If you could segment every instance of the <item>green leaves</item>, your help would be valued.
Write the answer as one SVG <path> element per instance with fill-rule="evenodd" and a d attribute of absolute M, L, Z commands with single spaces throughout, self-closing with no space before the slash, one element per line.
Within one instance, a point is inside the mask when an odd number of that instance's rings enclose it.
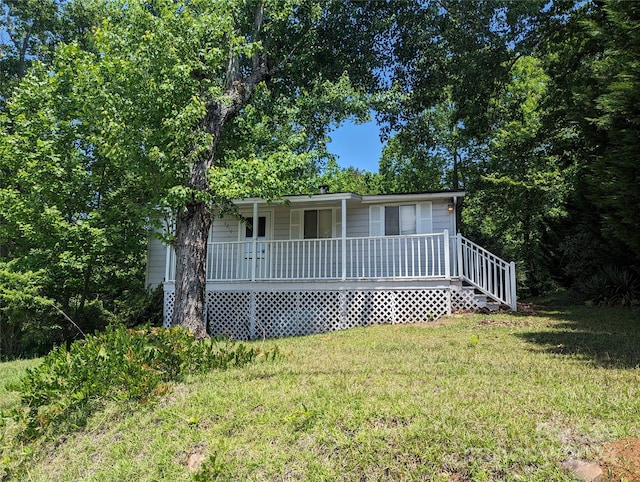
<path fill-rule="evenodd" d="M 221 339 L 196 341 L 192 335 L 182 328 L 162 329 L 143 328 L 134 330 L 120 328 L 109 329 L 103 334 L 88 337 L 83 341 L 72 344 L 68 351 L 62 348 L 55 349 L 45 357 L 40 365 L 32 370 L 12 389 L 20 392 L 22 407 L 13 412 L 13 416 L 21 425 L 23 439 L 30 440 L 61 430 L 65 431 L 82 425 L 90 414 L 99 409 L 109 399 L 145 401 L 156 398 L 167 391 L 166 383 L 177 380 L 185 374 L 242 366 L 255 361 L 259 354 L 259 350 L 240 344 L 233 344 Z M 264 353 L 266 360 L 272 360 L 280 356 L 278 350 L 274 349 Z"/>

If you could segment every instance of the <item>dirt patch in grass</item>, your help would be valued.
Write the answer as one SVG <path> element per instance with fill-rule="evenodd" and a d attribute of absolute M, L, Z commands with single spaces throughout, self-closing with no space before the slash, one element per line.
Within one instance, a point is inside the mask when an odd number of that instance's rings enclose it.
<path fill-rule="evenodd" d="M 201 442 L 193 446 L 184 454 L 183 459 L 184 463 L 187 467 L 188 471 L 193 473 L 199 471 L 206 459 L 207 449 L 206 444 Z"/>
<path fill-rule="evenodd" d="M 628 437 L 605 445 L 602 458 L 603 480 L 607 482 L 640 482 L 640 439 L 632 437 Z"/>
<path fill-rule="evenodd" d="M 504 327 L 527 327 L 535 325 L 535 321 L 527 318 L 494 318 L 488 317 L 479 320 L 477 324 L 481 326 Z"/>

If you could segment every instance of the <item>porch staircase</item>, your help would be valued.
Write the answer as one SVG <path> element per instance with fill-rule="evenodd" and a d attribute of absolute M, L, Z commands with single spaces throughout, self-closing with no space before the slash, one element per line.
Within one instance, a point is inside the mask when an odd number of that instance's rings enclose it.
<path fill-rule="evenodd" d="M 513 311 L 517 311 L 516 291 L 515 262 L 508 263 L 492 253 L 469 240 L 460 234 L 455 237 L 455 258 L 457 273 L 463 284 L 462 289 L 473 289 L 476 294 L 477 303 L 479 307 L 484 307 L 490 310 L 497 310 L 502 305 L 508 305 Z"/>

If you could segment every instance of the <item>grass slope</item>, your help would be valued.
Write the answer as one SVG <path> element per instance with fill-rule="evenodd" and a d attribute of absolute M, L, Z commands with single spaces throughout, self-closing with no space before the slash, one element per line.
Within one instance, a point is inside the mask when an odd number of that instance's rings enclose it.
<path fill-rule="evenodd" d="M 219 480 L 496 480 L 557 481 L 572 480 L 559 464 L 570 457 L 597 459 L 603 443 L 640 433 L 640 326 L 638 311 L 576 307 L 520 314 L 454 316 L 435 324 L 383 326 L 265 342 L 269 347 L 276 343 L 287 355 L 284 360 L 195 377 L 175 387 L 159 402 L 144 406 L 113 404 L 90 420 L 87 429 L 41 446 L 34 454 L 28 480 L 84 480 L 107 481 L 136 480 L 192 480 L 197 474 Z M 0 383 L 17 366 L 0 363 Z M 15 403 L 0 390 L 0 407 Z"/>
<path fill-rule="evenodd" d="M 41 359 L 31 359 L 29 360 L 18 360 L 10 362 L 0 363 L 0 410 L 7 409 L 15 405 L 19 400 L 18 394 L 7 390 L 6 385 L 12 383 L 17 383 L 25 373 L 28 368 L 32 368 L 38 365 Z"/>

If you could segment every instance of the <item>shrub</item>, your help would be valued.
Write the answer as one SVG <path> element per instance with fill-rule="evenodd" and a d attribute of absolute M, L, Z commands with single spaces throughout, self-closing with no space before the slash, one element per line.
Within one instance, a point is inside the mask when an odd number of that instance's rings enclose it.
<path fill-rule="evenodd" d="M 596 274 L 588 278 L 581 284 L 580 289 L 587 297 L 592 302 L 603 305 L 616 305 L 629 306 L 638 304 L 640 301 L 640 281 L 635 273 L 628 268 L 622 268 L 615 266 L 608 265 L 599 269 Z"/>
<path fill-rule="evenodd" d="M 150 291 L 145 291 L 141 292 L 134 290 L 124 296 L 118 301 L 116 301 L 116 308 L 118 323 L 131 327 L 143 325 L 162 326 L 163 320 L 163 301 L 164 295 L 163 286 L 160 285 Z"/>
<path fill-rule="evenodd" d="M 72 429 L 83 425 L 89 415 L 100 407 L 108 399 L 119 399 L 145 401 L 165 392 L 169 381 L 176 380 L 185 374 L 244 365 L 254 361 L 260 351 L 242 344 L 233 344 L 224 339 L 197 340 L 186 330 L 178 327 L 168 329 L 147 327 L 133 330 L 122 327 L 111 328 L 105 332 L 74 343 L 67 349 L 60 347 L 49 353 L 38 367 L 31 369 L 18 385 L 10 388 L 21 393 L 21 406 L 12 415 L 22 426 L 21 432 L 24 439 L 34 439 L 56 429 Z M 275 350 L 264 354 L 269 358 L 275 358 L 279 352 Z"/>

